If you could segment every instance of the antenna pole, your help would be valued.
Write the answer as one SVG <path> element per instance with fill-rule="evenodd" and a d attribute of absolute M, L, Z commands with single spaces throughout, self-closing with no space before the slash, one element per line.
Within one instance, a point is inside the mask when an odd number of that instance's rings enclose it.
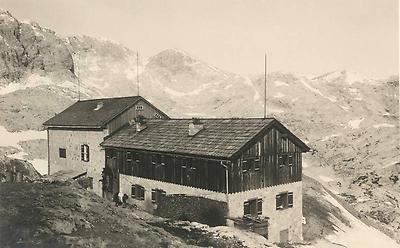
<path fill-rule="evenodd" d="M 265 52 L 264 63 L 264 118 L 267 118 L 267 55 Z"/>
<path fill-rule="evenodd" d="M 79 102 L 81 97 L 80 96 L 80 80 L 78 77 L 78 100 Z"/>
<path fill-rule="evenodd" d="M 140 89 L 139 74 L 139 54 L 137 50 L 137 94 L 139 97 L 140 93 Z"/>
<path fill-rule="evenodd" d="M 78 71 L 79 67 L 77 62 L 76 65 L 74 60 L 74 71 L 76 78 L 77 76 L 78 84 L 78 100 L 79 102 L 81 98 L 80 95 L 80 80 Z"/>

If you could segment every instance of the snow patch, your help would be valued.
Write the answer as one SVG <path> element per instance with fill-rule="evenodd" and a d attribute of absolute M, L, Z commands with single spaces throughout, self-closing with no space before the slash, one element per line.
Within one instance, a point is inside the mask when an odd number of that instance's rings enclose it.
<path fill-rule="evenodd" d="M 358 129 L 361 123 L 365 118 L 361 118 L 361 119 L 354 120 L 350 120 L 348 123 L 348 126 L 353 129 Z"/>
<path fill-rule="evenodd" d="M 224 89 L 228 89 L 233 87 L 233 84 L 229 84 L 225 86 Z"/>
<path fill-rule="evenodd" d="M 246 79 L 242 82 L 246 85 L 251 86 L 254 91 L 253 101 L 256 102 L 261 98 L 259 93 L 253 83 L 250 78 L 246 77 L 243 79 Z"/>
<path fill-rule="evenodd" d="M 387 128 L 391 128 L 395 127 L 395 125 L 387 123 L 380 123 L 382 124 L 377 124 L 372 126 L 377 129 L 379 128 L 383 128 L 385 127 Z"/>
<path fill-rule="evenodd" d="M 355 217 L 349 212 L 335 199 L 330 195 L 327 194 L 323 196 L 326 200 L 338 208 L 344 217 L 349 220 L 351 226 L 350 227 L 346 225 L 332 215 L 329 216 L 333 220 L 337 227 L 335 233 L 327 236 L 326 239 L 335 244 L 345 247 L 359 248 L 370 247 L 398 248 L 399 246 L 396 242 L 378 230 L 372 227 L 367 225 Z"/>
<path fill-rule="evenodd" d="M 17 147 L 22 149 L 18 144 L 18 142 L 23 141 L 38 139 L 47 139 L 47 135 L 46 131 L 36 131 L 32 130 L 16 132 L 10 132 L 6 130 L 4 126 L 0 126 L 0 138 L 1 136 L 0 142 L 0 146 L 12 146 Z"/>
<path fill-rule="evenodd" d="M 14 154 L 8 155 L 7 156 L 7 157 L 17 159 L 23 160 L 27 161 L 32 164 L 35 169 L 42 175 L 44 175 L 48 173 L 48 161 L 46 160 L 40 159 L 36 159 L 28 160 L 24 158 L 24 157 L 28 155 L 28 154 L 22 151 Z"/>
<path fill-rule="evenodd" d="M 236 238 L 242 241 L 244 246 L 256 248 L 270 247 L 271 243 L 264 237 L 260 235 L 255 233 L 237 229 L 237 228 L 230 227 L 224 226 L 219 226 L 215 227 L 211 227 L 207 229 L 212 232 L 214 236 L 221 237 Z"/>
<path fill-rule="evenodd" d="M 325 141 L 327 141 L 332 138 L 337 137 L 342 135 L 339 133 L 338 134 L 334 134 L 327 136 L 324 137 L 320 140 L 324 142 Z"/>
<path fill-rule="evenodd" d="M 319 178 L 323 181 L 326 182 L 330 182 L 335 181 L 331 178 L 326 176 L 320 175 L 319 174 Z"/>
<path fill-rule="evenodd" d="M 311 91 L 323 97 L 324 98 L 325 98 L 332 102 L 336 102 L 338 100 L 335 97 L 331 96 L 326 96 L 319 90 L 313 87 L 304 80 L 300 80 L 303 84 L 304 85 Z"/>
<path fill-rule="evenodd" d="M 14 92 L 15 91 L 20 90 L 25 88 L 27 87 L 23 87 L 25 86 L 19 83 L 11 83 L 2 88 L 0 88 L 0 95 L 3 95 Z"/>
<path fill-rule="evenodd" d="M 285 95 L 280 92 L 276 93 L 273 97 L 277 98 L 281 98 L 285 96 Z"/>
<path fill-rule="evenodd" d="M 13 154 L 7 156 L 13 158 L 29 161 L 39 173 L 43 175 L 47 174 L 48 166 L 47 161 L 40 159 L 27 160 L 23 157 L 29 154 L 23 152 L 22 147 L 18 143 L 22 141 L 25 141 L 39 139 L 47 139 L 47 135 L 46 131 L 36 131 L 32 130 L 17 132 L 9 132 L 2 126 L 0 126 L 0 146 L 12 146 L 17 148 L 21 150 L 20 152 Z"/>
<path fill-rule="evenodd" d="M 274 85 L 278 87 L 283 86 L 289 86 L 289 84 L 285 82 L 281 81 L 274 81 Z"/>
<path fill-rule="evenodd" d="M 339 105 L 339 107 L 348 112 L 350 109 L 351 108 L 341 105 Z"/>

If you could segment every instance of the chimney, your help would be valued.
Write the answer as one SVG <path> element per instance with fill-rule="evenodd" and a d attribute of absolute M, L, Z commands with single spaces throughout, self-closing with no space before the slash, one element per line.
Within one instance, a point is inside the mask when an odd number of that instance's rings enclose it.
<path fill-rule="evenodd" d="M 204 124 L 199 120 L 201 119 L 196 118 L 192 118 L 191 122 L 189 124 L 189 136 L 194 136 L 204 128 Z"/>
<path fill-rule="evenodd" d="M 141 115 L 138 115 L 135 119 L 136 132 L 139 132 L 143 130 L 147 127 L 145 117 Z"/>
<path fill-rule="evenodd" d="M 98 101 L 96 108 L 94 110 L 96 111 L 100 109 L 104 106 L 104 104 L 101 100 L 99 103 Z"/>

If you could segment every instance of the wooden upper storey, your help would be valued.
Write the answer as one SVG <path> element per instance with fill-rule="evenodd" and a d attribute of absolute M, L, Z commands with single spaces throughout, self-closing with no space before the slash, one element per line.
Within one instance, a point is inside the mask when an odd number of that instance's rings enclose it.
<path fill-rule="evenodd" d="M 210 119 L 204 121 L 204 130 L 193 136 L 188 135 L 187 130 L 188 120 L 156 120 L 147 122 L 148 127 L 142 131 L 136 132 L 131 126 L 119 131 L 101 144 L 106 147 L 106 157 L 115 161 L 120 173 L 130 175 L 223 192 L 227 192 L 231 193 L 272 186 L 301 180 L 302 166 L 301 158 L 302 152 L 307 152 L 309 148 L 275 119 Z M 161 123 L 172 123 L 175 125 L 158 125 Z"/>

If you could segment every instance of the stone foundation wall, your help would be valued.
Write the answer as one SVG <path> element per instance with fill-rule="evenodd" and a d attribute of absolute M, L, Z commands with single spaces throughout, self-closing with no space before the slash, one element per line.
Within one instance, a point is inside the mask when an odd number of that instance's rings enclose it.
<path fill-rule="evenodd" d="M 153 180 L 131 176 L 120 174 L 120 192 L 128 195 L 129 199 L 128 201 L 135 204 L 142 209 L 152 213 L 155 209 L 156 205 L 152 203 L 151 198 L 151 193 L 152 189 L 161 189 L 165 191 L 167 195 L 172 194 L 184 194 L 190 196 L 197 196 L 206 198 L 218 201 L 227 202 L 226 194 L 197 188 L 186 186 L 165 182 Z M 134 199 L 131 198 L 131 185 L 138 184 L 145 188 L 145 198 L 143 201 Z"/>

